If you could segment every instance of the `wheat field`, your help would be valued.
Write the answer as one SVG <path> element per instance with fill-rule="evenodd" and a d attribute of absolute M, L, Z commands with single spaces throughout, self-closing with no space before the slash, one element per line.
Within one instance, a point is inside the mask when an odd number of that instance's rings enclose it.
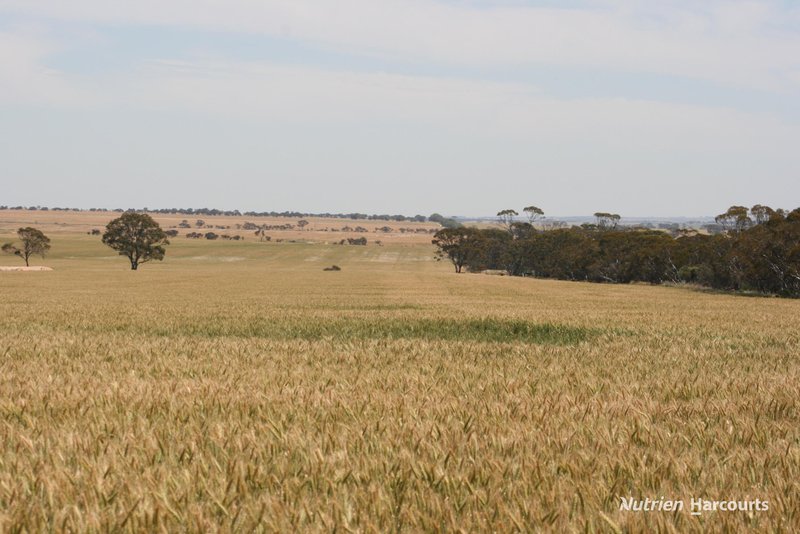
<path fill-rule="evenodd" d="M 453 273 L 448 265 L 434 262 L 432 247 L 418 242 L 356 247 L 301 243 L 197 242 L 175 238 L 163 263 L 146 264 L 136 273 L 93 236 L 65 233 L 54 239 L 49 272 L 0 274 L 0 531 L 190 532 L 594 532 L 797 531 L 800 527 L 800 302 L 790 300 L 740 297 L 669 287 L 600 285 Z M 621 512 L 620 498 L 768 499 L 769 512 Z M 341 272 L 323 272 L 331 263 L 343 267 Z"/>

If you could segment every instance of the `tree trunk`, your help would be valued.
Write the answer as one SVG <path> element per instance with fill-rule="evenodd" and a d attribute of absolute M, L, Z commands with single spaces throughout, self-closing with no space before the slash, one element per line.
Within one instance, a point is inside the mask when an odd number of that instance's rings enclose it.
<path fill-rule="evenodd" d="M 133 270 L 137 270 L 138 268 L 138 262 L 134 261 L 132 261 L 131 264 L 131 269 Z"/>

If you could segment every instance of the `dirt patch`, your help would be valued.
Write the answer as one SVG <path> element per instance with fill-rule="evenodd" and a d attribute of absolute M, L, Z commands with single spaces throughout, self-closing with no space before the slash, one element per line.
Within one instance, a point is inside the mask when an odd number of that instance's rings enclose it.
<path fill-rule="evenodd" d="M 41 266 L 32 266 L 28 267 L 22 266 L 0 266 L 0 272 L 17 272 L 40 271 L 52 271 L 53 269 L 49 267 Z"/>

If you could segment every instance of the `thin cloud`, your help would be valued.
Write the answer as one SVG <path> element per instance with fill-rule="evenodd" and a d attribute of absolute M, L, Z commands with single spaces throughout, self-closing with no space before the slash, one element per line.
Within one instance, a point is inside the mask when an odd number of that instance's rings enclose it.
<path fill-rule="evenodd" d="M 708 2 L 589 3 L 583 8 L 559 9 L 491 3 L 482 6 L 421 0 L 340 0 L 333 2 L 318 0 L 276 0 L 272 2 L 172 0 L 168 5 L 156 0 L 73 0 L 67 3 L 6 0 L 0 11 L 100 24 L 156 25 L 217 31 L 256 33 L 304 41 L 319 46 L 368 56 L 475 66 L 544 64 L 664 73 L 762 89 L 785 91 L 798 88 L 791 73 L 799 70 L 800 42 L 796 27 L 786 22 L 798 19 L 798 11 L 773 2 Z"/>

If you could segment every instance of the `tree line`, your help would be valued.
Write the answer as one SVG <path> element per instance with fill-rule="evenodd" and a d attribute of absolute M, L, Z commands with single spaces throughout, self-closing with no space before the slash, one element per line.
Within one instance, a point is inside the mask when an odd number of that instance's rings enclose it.
<path fill-rule="evenodd" d="M 517 221 L 514 209 L 497 213 L 501 228 L 482 229 L 473 227 L 445 228 L 434 234 L 433 244 L 437 247 L 437 258 L 451 261 L 456 272 L 469 271 L 501 270 L 510 275 L 610 283 L 646 282 L 653 284 L 668 282 L 687 282 L 721 290 L 752 291 L 800 298 L 800 208 L 789 211 L 758 205 L 751 207 L 733 206 L 715 220 L 725 231 L 714 236 L 687 229 L 674 235 L 658 230 L 619 226 L 619 214 L 601 212 L 595 213 L 595 222 L 575 227 L 545 229 L 536 222 L 543 218 L 543 211 L 533 206 L 526 208 L 527 221 Z"/>
<path fill-rule="evenodd" d="M 421 222 L 438 222 L 445 221 L 442 226 L 455 225 L 459 224 L 452 219 L 445 218 L 436 212 L 428 217 L 421 215 L 408 216 L 400 214 L 368 214 L 355 212 L 351 213 L 310 213 L 295 211 L 255 211 L 225 210 L 210 208 L 172 208 L 152 209 L 147 207 L 140 209 L 131 208 L 127 209 L 117 208 L 110 211 L 103 208 L 88 208 L 90 209 L 34 206 L 14 206 L 0 205 L 0 210 L 58 211 L 91 212 L 101 212 L 108 211 L 119 213 L 131 212 L 146 213 L 171 214 L 213 216 L 242 216 L 284 218 L 298 218 L 307 217 L 364 220 L 373 220 Z"/>

